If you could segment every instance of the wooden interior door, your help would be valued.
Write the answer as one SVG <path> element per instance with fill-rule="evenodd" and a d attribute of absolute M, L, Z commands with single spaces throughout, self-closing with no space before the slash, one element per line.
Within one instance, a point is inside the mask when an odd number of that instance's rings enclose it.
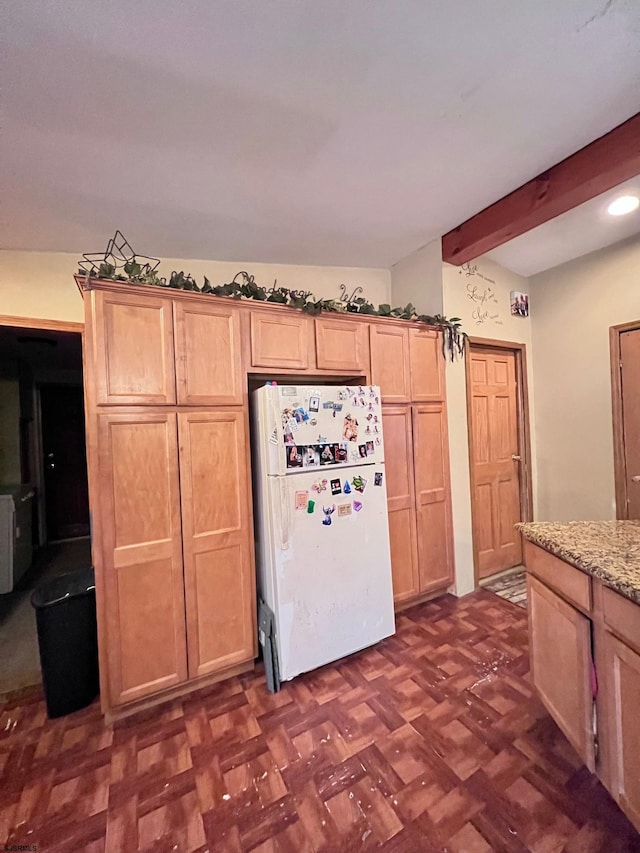
<path fill-rule="evenodd" d="M 591 635 L 590 620 L 533 577 L 527 572 L 527 581 L 531 667 L 533 683 L 553 718 L 589 769 L 593 772 L 595 764 L 594 741 L 592 730 L 591 659 Z"/>
<path fill-rule="evenodd" d="M 417 405 L 413 407 L 413 448 L 420 592 L 444 588 L 453 582 L 453 553 L 448 444 L 446 409 L 443 403 Z"/>
<path fill-rule="evenodd" d="M 620 333 L 622 420 L 624 471 L 627 499 L 626 519 L 640 519 L 640 328 Z"/>
<path fill-rule="evenodd" d="M 94 326 L 94 348 L 96 401 L 97 405 L 168 405 L 176 402 L 173 335 L 172 300 L 149 295 L 125 294 L 117 292 L 92 291 Z"/>
<path fill-rule="evenodd" d="M 411 387 L 411 399 L 415 402 L 437 402 L 445 399 L 445 360 L 442 353 L 442 332 L 438 332 L 432 329 L 417 329 L 409 329 L 409 344 Z"/>
<path fill-rule="evenodd" d="M 179 414 L 182 505 L 189 673 L 191 677 L 207 674 L 254 659 L 256 651 L 255 581 L 251 555 L 253 541 L 250 511 L 250 485 L 246 455 L 247 437 L 244 412 L 238 409 Z"/>
<path fill-rule="evenodd" d="M 372 323 L 370 327 L 370 344 L 372 384 L 380 386 L 383 403 L 407 403 L 411 401 L 411 385 L 409 359 L 408 329 L 391 323 L 387 325 Z"/>
<path fill-rule="evenodd" d="M 497 572 L 519 565 L 522 560 L 522 540 L 513 527 L 521 518 L 520 485 L 521 460 L 519 450 L 519 439 L 515 352 L 505 350 L 493 350 L 472 346 L 468 354 L 469 364 L 468 378 L 470 403 L 472 504 L 474 547 L 479 578 L 485 578 Z"/>
<path fill-rule="evenodd" d="M 640 706 L 640 655 L 606 630 L 602 635 L 605 647 L 604 662 L 609 680 L 607 700 L 609 713 L 605 730 L 610 741 L 607 745 L 607 752 L 612 763 L 612 793 L 636 826 L 640 827 L 640 742 L 640 716 L 637 711 Z"/>
<path fill-rule="evenodd" d="M 242 405 L 244 388 L 242 368 L 240 321 L 238 310 L 223 303 L 208 303 L 206 299 L 196 298 L 192 301 L 181 300 L 174 303 L 174 317 L 176 360 L 176 375 L 178 403 L 188 405 Z"/>
<path fill-rule="evenodd" d="M 415 488 L 412 475 L 413 461 L 411 407 L 399 407 L 383 406 L 382 417 L 385 446 L 385 459 L 387 498 L 394 600 L 398 603 L 414 597 L 419 593 L 419 584 L 415 506 Z"/>
<path fill-rule="evenodd" d="M 89 510 L 83 389 L 81 385 L 43 385 L 39 388 L 42 431 L 47 542 L 89 535 Z"/>
<path fill-rule="evenodd" d="M 102 414 L 98 416 L 100 520 L 103 554 L 102 578 L 106 634 L 101 640 L 106 644 L 109 673 L 110 705 L 118 705 L 155 693 L 184 681 L 187 676 L 186 644 L 176 414 L 152 412 L 139 414 Z"/>

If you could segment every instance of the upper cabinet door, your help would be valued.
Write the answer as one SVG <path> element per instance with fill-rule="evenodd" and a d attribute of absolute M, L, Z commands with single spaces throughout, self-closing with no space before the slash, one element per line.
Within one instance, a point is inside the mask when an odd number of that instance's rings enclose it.
<path fill-rule="evenodd" d="M 413 406 L 413 446 L 420 585 L 421 592 L 442 588 L 453 582 L 453 547 L 449 468 L 448 439 L 445 406 L 440 403 Z"/>
<path fill-rule="evenodd" d="M 310 318 L 300 313 L 284 309 L 276 312 L 266 311 L 252 312 L 250 317 L 251 329 L 251 363 L 253 367 L 261 367 L 291 369 L 306 369 L 311 366 L 309 362 L 310 328 Z"/>
<path fill-rule="evenodd" d="M 360 321 L 352 321 L 330 318 L 316 318 L 315 323 L 316 346 L 317 356 L 317 368 L 322 369 L 341 371 L 352 371 L 356 373 L 368 373 L 368 357 L 367 324 Z"/>
<path fill-rule="evenodd" d="M 256 653 L 255 628 L 255 576 L 252 562 L 253 532 L 250 513 L 250 476 L 248 471 L 246 413 L 238 410 L 218 410 L 209 412 L 179 413 L 181 487 L 189 675 L 194 678 L 253 660 Z"/>
<path fill-rule="evenodd" d="M 163 405 L 176 404 L 172 309 L 172 300 L 153 296 L 93 291 L 94 339 L 94 350 L 96 366 L 96 402 L 100 405 Z"/>
<path fill-rule="evenodd" d="M 370 324 L 371 368 L 372 384 L 377 385 L 381 388 L 382 399 L 383 403 L 405 403 L 411 401 L 411 383 L 410 378 L 408 328 L 392 325 L 381 324 Z"/>
<path fill-rule="evenodd" d="M 414 402 L 438 402 L 445 399 L 444 359 L 442 355 L 442 333 L 429 329 L 411 328 L 409 333 L 410 370 L 411 376 L 411 397 Z"/>
<path fill-rule="evenodd" d="M 97 580 L 105 618 L 105 659 L 108 665 L 109 706 L 122 705 L 186 681 L 187 671 L 178 459 L 178 443 L 175 413 L 144 413 L 135 414 L 99 414 L 98 419 L 99 458 L 100 532 L 103 565 Z"/>
<path fill-rule="evenodd" d="M 411 411 L 409 407 L 384 406 L 382 412 L 382 417 L 385 445 L 387 501 L 394 600 L 399 603 L 419 595 L 419 580 L 417 554 L 414 485 L 412 473 L 413 464 Z"/>
<path fill-rule="evenodd" d="M 177 394 L 179 405 L 241 405 L 243 401 L 243 389 L 239 314 L 237 308 L 218 303 L 208 304 L 206 297 L 195 298 L 191 301 L 182 300 L 174 302 Z"/>

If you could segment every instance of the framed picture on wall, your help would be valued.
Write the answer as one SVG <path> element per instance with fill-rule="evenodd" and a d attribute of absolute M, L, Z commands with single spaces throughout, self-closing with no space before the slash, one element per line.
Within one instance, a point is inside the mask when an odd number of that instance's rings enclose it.
<path fill-rule="evenodd" d="M 528 295 L 517 291 L 511 291 L 510 296 L 510 313 L 514 316 L 529 317 L 529 299 Z"/>

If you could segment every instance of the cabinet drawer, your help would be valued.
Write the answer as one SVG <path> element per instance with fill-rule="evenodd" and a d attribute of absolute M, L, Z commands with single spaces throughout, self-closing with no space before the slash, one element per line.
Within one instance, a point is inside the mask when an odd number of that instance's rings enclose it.
<path fill-rule="evenodd" d="M 530 542 L 525 541 L 524 552 L 524 560 L 527 570 L 584 612 L 589 613 L 592 609 L 591 580 L 590 576 Z"/>
<path fill-rule="evenodd" d="M 640 653 L 640 605 L 628 599 L 611 589 L 603 587 L 603 610 L 605 622 L 609 628 Z"/>

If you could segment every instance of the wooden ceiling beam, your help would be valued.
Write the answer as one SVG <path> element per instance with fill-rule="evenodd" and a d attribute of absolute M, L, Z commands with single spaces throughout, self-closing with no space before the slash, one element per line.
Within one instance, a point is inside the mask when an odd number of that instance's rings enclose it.
<path fill-rule="evenodd" d="M 455 265 L 462 265 L 528 231 L 640 174 L 640 112 L 622 124 L 475 215 L 442 237 L 442 260 Z"/>

